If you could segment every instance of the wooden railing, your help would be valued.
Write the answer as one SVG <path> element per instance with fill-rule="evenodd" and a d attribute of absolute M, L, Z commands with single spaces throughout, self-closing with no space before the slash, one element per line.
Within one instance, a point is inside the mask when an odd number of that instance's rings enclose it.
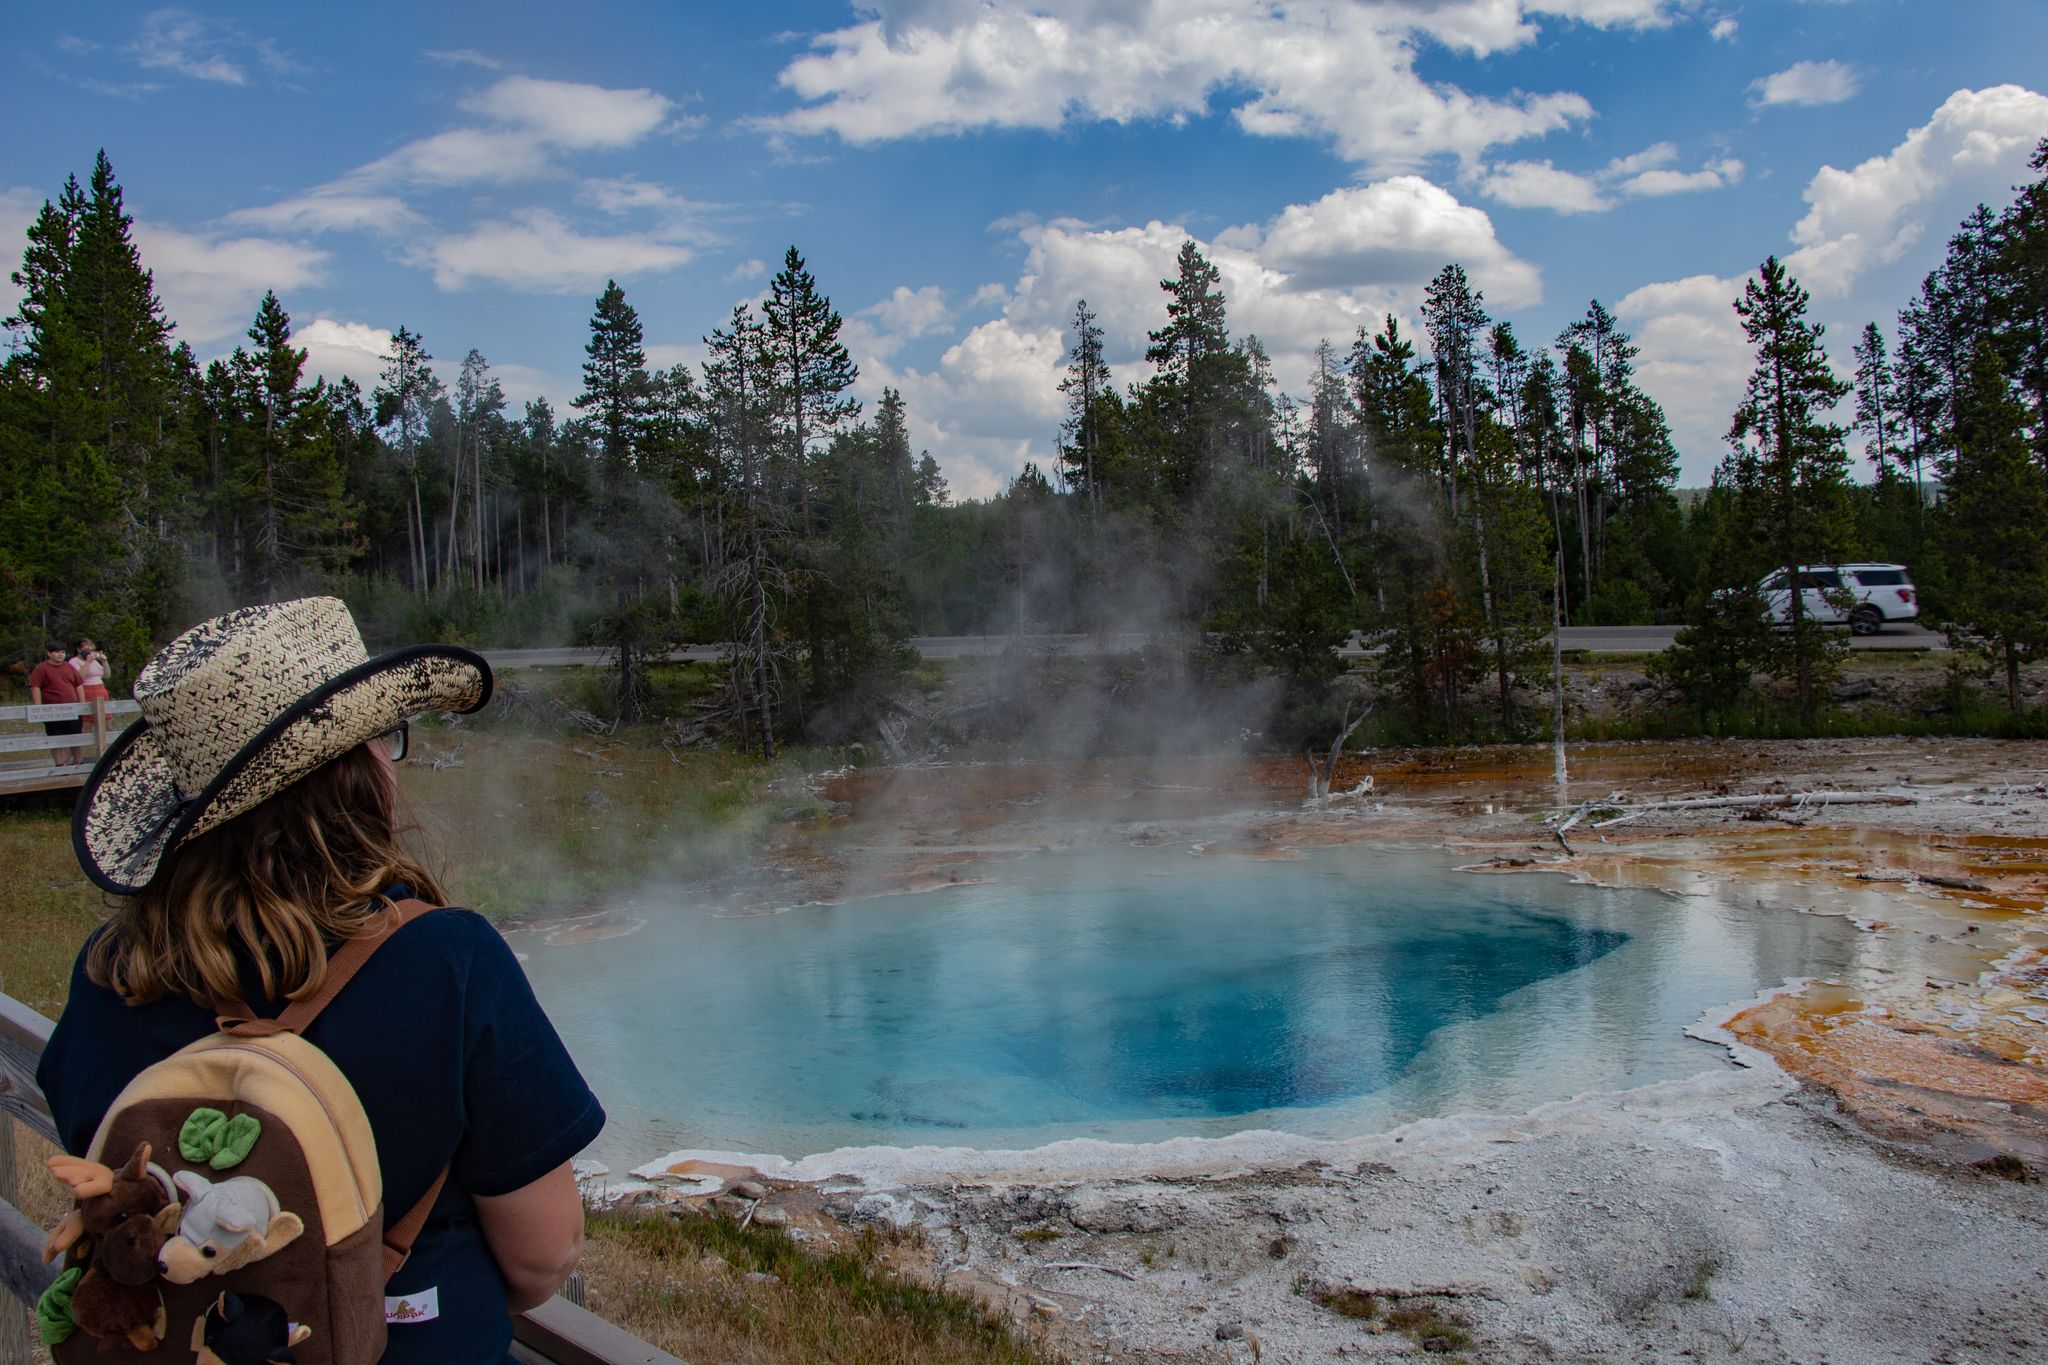
<path fill-rule="evenodd" d="M 0 706 L 0 794 L 79 787 L 126 718 L 140 712 L 134 701 L 101 699 L 90 702 Z M 51 735 L 40 733 L 40 722 L 69 720 L 75 717 L 84 721 L 79 734 Z M 42 758 L 51 750 L 84 749 L 87 758 L 83 763 L 54 765 Z M 21 729 L 21 723 L 35 726 L 34 730 Z"/>
<path fill-rule="evenodd" d="M 0 1158 L 0 1254 L 0 1289 L 32 1306 L 58 1274 L 55 1266 L 43 1264 L 40 1253 L 46 1235 L 14 1207 L 13 1127 L 16 1122 L 61 1147 L 50 1109 L 35 1080 L 36 1068 L 53 1026 L 51 1021 L 10 996 L 0 993 Z M 685 1365 L 680 1360 L 560 1296 L 514 1319 L 514 1358 L 528 1365 Z M 25 1331 L 26 1314 L 0 1309 L 0 1360 L 28 1360 L 24 1344 L 19 1356 L 7 1348 Z"/>

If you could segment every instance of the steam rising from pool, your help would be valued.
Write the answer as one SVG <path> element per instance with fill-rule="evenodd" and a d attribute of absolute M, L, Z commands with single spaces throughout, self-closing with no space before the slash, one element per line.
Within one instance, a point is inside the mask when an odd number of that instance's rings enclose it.
<path fill-rule="evenodd" d="M 1595 1088 L 1621 1088 L 1725 1065 L 1722 1053 L 1681 1033 L 1705 1011 L 1797 977 L 1834 974 L 1849 963 L 1853 931 L 1835 919 L 1742 909 L 1717 900 L 1579 887 L 1554 878 L 1459 875 L 1441 855 L 1379 847 L 1330 849 L 1293 863 L 1194 858 L 1184 850 L 1124 850 L 992 864 L 983 884 L 764 916 L 723 917 L 687 901 L 638 905 L 647 928 L 629 936 L 549 948 L 527 940 L 529 976 L 613 1118 L 596 1154 L 618 1166 L 680 1147 L 802 1155 L 855 1144 L 1031 1147 L 1075 1136 L 1138 1142 L 1269 1128 L 1315 1137 L 1354 1135 L 1426 1116 L 1472 1111 L 1513 1112 Z"/>

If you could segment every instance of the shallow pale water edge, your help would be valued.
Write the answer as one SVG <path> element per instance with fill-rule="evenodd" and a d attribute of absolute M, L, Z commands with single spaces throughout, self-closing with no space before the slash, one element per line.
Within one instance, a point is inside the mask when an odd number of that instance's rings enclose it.
<path fill-rule="evenodd" d="M 681 1147 L 801 1155 L 857 1144 L 1030 1147 L 1074 1136 L 1137 1142 L 1271 1128 L 1318 1138 L 1359 1134 L 1442 1113 L 1518 1111 L 1593 1089 L 1617 1089 L 1727 1065 L 1724 1052 L 1681 1033 L 1705 1011 L 1803 976 L 1839 976 L 1852 962 L 1857 934 L 1841 919 L 1733 904 L 1717 894 L 1682 897 L 1577 886 L 1557 877 L 1460 875 L 1446 854 L 1356 846 L 1266 863 L 1193 857 L 1184 850 L 1122 850 L 994 863 L 982 884 L 764 916 L 721 917 L 700 905 L 643 891 L 634 912 L 648 923 L 634 934 L 551 948 L 519 935 L 535 988 L 612 1117 L 594 1153 L 617 1169 Z"/>

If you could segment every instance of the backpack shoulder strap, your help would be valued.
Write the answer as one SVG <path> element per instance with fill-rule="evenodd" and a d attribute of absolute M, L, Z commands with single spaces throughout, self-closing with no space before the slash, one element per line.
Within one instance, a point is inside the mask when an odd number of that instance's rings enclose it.
<path fill-rule="evenodd" d="M 318 991 L 289 1005 L 274 1019 L 255 1018 L 243 1002 L 222 1009 L 216 1022 L 223 1031 L 240 1036 L 267 1036 L 282 1032 L 300 1034 L 332 1002 L 382 945 L 411 921 L 438 908 L 416 898 L 390 904 L 374 931 L 346 941 L 329 956 L 327 972 Z M 405 1261 L 451 1171 L 445 1167 L 422 1197 L 401 1219 L 385 1228 L 383 1276 L 387 1281 Z"/>

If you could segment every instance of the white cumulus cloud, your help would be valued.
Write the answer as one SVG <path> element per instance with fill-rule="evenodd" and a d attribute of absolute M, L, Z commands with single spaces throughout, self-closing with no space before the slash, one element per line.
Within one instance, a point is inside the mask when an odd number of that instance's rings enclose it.
<path fill-rule="evenodd" d="M 1083 120 L 1129 121 L 1200 117 L 1220 93 L 1243 129 L 1256 135 L 1327 138 L 1343 157 L 1377 170 L 1413 168 L 1437 153 L 1473 159 L 1488 147 L 1560 130 L 1592 116 L 1585 97 L 1569 91 L 1480 96 L 1417 73 L 1417 52 L 1426 41 L 1481 56 L 1527 44 L 1540 30 L 1532 15 L 1547 14 L 1603 26 L 1664 22 L 1670 7 L 1647 0 L 1558 0 L 1542 5 L 1510 0 L 1438 0 L 1434 3 L 1369 5 L 1312 0 L 1282 6 L 1251 0 L 1188 0 L 1172 5 L 1066 0 L 1026 5 L 1012 0 L 918 0 L 878 5 L 873 19 L 821 35 L 779 77 L 802 104 L 766 124 L 785 133 L 835 135 L 854 144 L 991 127 L 1054 129 Z"/>
<path fill-rule="evenodd" d="M 26 249 L 25 234 L 33 224 L 46 200 L 44 195 L 24 187 L 12 187 L 0 191 L 0 243 L 8 244 L 0 249 L 0 253 L 10 264 L 6 270 L 0 270 L 0 317 L 11 316 L 20 302 L 22 291 L 9 278 Z"/>
<path fill-rule="evenodd" d="M 1588 176 L 1559 169 L 1547 160 L 1498 163 L 1488 168 L 1474 180 L 1479 191 L 1498 202 L 1515 208 L 1546 208 L 1568 214 L 1604 211 L 1612 205 L 1596 182 Z"/>
<path fill-rule="evenodd" d="M 578 149 L 627 147 L 661 126 L 673 105 L 666 97 L 646 88 L 622 89 L 514 75 L 463 101 L 463 108 L 509 126 L 526 129 L 553 146 Z"/>
<path fill-rule="evenodd" d="M 303 246 L 253 237 L 227 238 L 210 237 L 151 222 L 136 221 L 133 233 L 143 264 L 153 272 L 155 285 L 170 318 L 177 324 L 177 336 L 198 346 L 237 337 L 247 329 L 265 290 L 275 290 L 290 308 L 289 291 L 321 280 L 328 253 Z"/>
<path fill-rule="evenodd" d="M 311 233 L 360 230 L 388 234 L 417 229 L 424 221 L 397 196 L 336 191 L 312 193 L 266 206 L 233 211 L 223 218 L 228 224 L 257 227 L 272 231 Z"/>
<path fill-rule="evenodd" d="M 889 297 L 861 311 L 875 318 L 883 329 L 904 337 L 914 338 L 935 330 L 951 321 L 953 315 L 943 289 L 937 286 L 925 286 L 915 290 L 899 284 Z"/>
<path fill-rule="evenodd" d="M 1818 61 L 1803 61 L 1751 83 L 1752 102 L 1759 106 L 1782 105 L 1818 106 L 1840 103 L 1854 97 L 1860 87 L 1856 71 L 1838 60 Z"/>
<path fill-rule="evenodd" d="M 1743 292 L 1745 279 L 1700 275 L 1643 286 L 1623 297 L 1613 308 L 1638 345 L 1637 375 L 1643 389 L 1662 403 L 1686 465 L 1681 481 L 1702 484 L 1724 451 L 1724 436 L 1755 359 L 1732 304 Z"/>
<path fill-rule="evenodd" d="M 1818 294 L 1841 294 L 1868 268 L 1896 260 L 1927 233 L 1931 214 L 1943 232 L 1977 196 L 1992 197 L 2026 176 L 2027 157 L 2048 130 L 2048 97 L 2012 84 L 1980 90 L 1958 90 L 1922 126 L 1912 129 L 1894 149 L 1845 170 L 1823 165 L 1804 192 L 1809 208 L 1790 233 L 1798 248 L 1786 258 L 1796 277 Z"/>
<path fill-rule="evenodd" d="M 609 278 L 664 271 L 687 263 L 694 253 L 681 245 L 640 234 L 582 234 L 549 210 L 532 209 L 506 219 L 481 222 L 464 233 L 448 235 L 420 245 L 408 259 L 431 270 L 439 289 L 461 290 L 483 283 L 539 292 L 594 292 Z"/>
<path fill-rule="evenodd" d="M 366 323 L 319 317 L 293 328 L 292 343 L 307 351 L 306 377 L 321 376 L 334 383 L 345 377 L 353 380 L 368 395 L 377 385 L 391 349 L 392 333 Z"/>
<path fill-rule="evenodd" d="M 1634 196 L 1651 197 L 1723 188 L 1740 182 L 1745 169 L 1742 161 L 1732 158 L 1722 158 L 1710 162 L 1698 171 L 1684 172 L 1668 169 L 1646 170 L 1622 182 L 1620 188 L 1623 193 Z"/>
<path fill-rule="evenodd" d="M 914 442 L 940 459 L 958 497 L 979 497 L 1000 491 L 1028 458 L 1049 469 L 1065 403 L 1056 386 L 1065 370 L 1068 326 L 1077 300 L 1086 299 L 1104 331 L 1106 355 L 1115 383 L 1141 382 L 1151 371 L 1144 359 L 1149 333 L 1165 323 L 1165 297 L 1157 282 L 1176 274 L 1178 250 L 1192 236 L 1183 225 L 1155 220 L 1141 225 L 1103 226 L 1063 219 L 1010 225 L 1026 254 L 1014 285 L 977 290 L 977 301 L 1000 306 L 1001 315 L 972 327 L 928 370 L 898 363 L 903 343 L 933 305 L 905 286 L 848 321 L 847 343 L 862 371 L 862 392 L 872 400 L 886 384 L 906 394 Z M 1345 348 L 1360 327 L 1376 330 L 1391 310 L 1411 326 L 1426 282 L 1451 260 L 1462 262 L 1496 309 L 1528 305 L 1541 299 L 1540 275 L 1499 243 L 1486 214 L 1418 176 L 1396 176 L 1376 184 L 1342 188 L 1311 203 L 1291 206 L 1266 222 L 1238 225 L 1195 241 L 1218 271 L 1232 337 L 1259 336 L 1284 388 L 1298 393 L 1305 385 L 1315 344 L 1324 337 Z"/>
<path fill-rule="evenodd" d="M 1548 160 L 1491 164 L 1467 178 L 1483 194 L 1510 207 L 1547 209 L 1566 214 L 1601 212 L 1613 207 L 1619 198 L 1659 196 L 1716 189 L 1739 183 L 1744 171 L 1743 162 L 1732 158 L 1716 158 L 1696 171 L 1684 172 L 1669 168 L 1678 155 L 1675 143 L 1661 142 L 1636 153 L 1616 158 L 1599 170 L 1589 174 L 1560 169 Z"/>

